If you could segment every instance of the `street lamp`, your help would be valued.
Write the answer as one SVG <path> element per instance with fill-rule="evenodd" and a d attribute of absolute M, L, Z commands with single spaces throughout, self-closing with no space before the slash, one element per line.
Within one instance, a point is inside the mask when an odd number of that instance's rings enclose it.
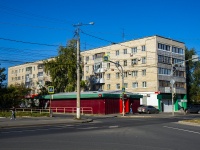
<path fill-rule="evenodd" d="M 76 27 L 75 36 L 76 34 L 77 40 L 77 104 L 76 115 L 76 119 L 81 119 L 80 112 L 80 26 L 89 25 L 94 25 L 94 22 L 91 22 L 87 24 L 79 23 L 72 26 Z"/>
<path fill-rule="evenodd" d="M 120 64 L 109 60 L 109 57 L 105 55 L 103 58 L 104 61 L 106 62 L 110 62 L 114 64 L 115 64 L 119 71 L 120 71 L 118 67 L 122 68 L 121 69 L 122 81 L 122 104 L 123 110 L 122 111 L 123 117 L 125 114 L 125 112 L 124 107 L 125 109 L 124 98 L 125 89 L 124 84 L 124 72 L 123 68 Z"/>

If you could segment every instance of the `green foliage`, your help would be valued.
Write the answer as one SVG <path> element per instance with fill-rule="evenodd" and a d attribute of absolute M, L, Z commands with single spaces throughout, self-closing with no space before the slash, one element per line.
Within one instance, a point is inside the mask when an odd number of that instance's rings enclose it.
<path fill-rule="evenodd" d="M 44 116 L 49 117 L 50 114 L 48 113 L 43 113 L 33 112 L 35 113 L 27 112 L 16 112 L 16 116 L 19 117 L 23 117 L 27 116 L 34 117 L 40 117 Z M 4 111 L 0 112 L 0 117 L 4 117 L 8 118 L 11 117 L 11 112 L 7 111 Z"/>
<path fill-rule="evenodd" d="M 188 99 L 189 103 L 200 103 L 200 63 L 199 61 L 197 62 L 193 62 L 191 59 L 193 54 L 194 56 L 196 53 L 195 49 L 190 49 L 189 51 L 186 47 L 185 56 L 185 60 L 189 60 L 190 61 L 186 61 L 186 75 L 187 91 Z"/>
<path fill-rule="evenodd" d="M 3 72 L 5 72 L 5 68 L 1 68 L 0 66 L 0 88 L 2 88 L 2 85 L 3 81 L 7 80 L 6 79 L 6 74 Z M 0 65 L 1 65 L 1 64 L 0 63 Z"/>
<path fill-rule="evenodd" d="M 49 72 L 50 76 L 51 76 L 52 86 L 54 86 L 56 94 L 57 93 L 66 91 L 70 92 L 75 90 L 76 84 L 76 45 L 76 41 L 74 40 L 70 40 L 67 46 L 68 47 L 60 47 L 58 52 L 58 56 L 49 61 L 44 61 L 45 69 L 45 73 Z"/>
<path fill-rule="evenodd" d="M 27 95 L 30 91 L 30 89 L 27 89 L 24 84 L 20 84 L 22 85 L 12 85 L 8 87 L 1 88 L 0 91 L 0 104 L 1 108 L 11 108 L 13 106 L 18 106 L 20 104 L 26 94 Z"/>

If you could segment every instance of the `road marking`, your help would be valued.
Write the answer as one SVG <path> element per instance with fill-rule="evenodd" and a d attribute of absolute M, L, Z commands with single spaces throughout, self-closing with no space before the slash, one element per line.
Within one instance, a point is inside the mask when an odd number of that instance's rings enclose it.
<path fill-rule="evenodd" d="M 86 130 L 91 129 L 95 129 L 99 127 L 87 127 L 85 128 L 76 128 L 79 129 L 84 129 Z"/>
<path fill-rule="evenodd" d="M 109 128 L 118 128 L 120 126 L 109 126 Z"/>
<path fill-rule="evenodd" d="M 200 134 L 200 132 L 199 132 L 188 130 L 177 128 L 166 126 L 162 126 L 166 128 L 167 128 L 181 131 L 188 132 L 196 134 Z"/>

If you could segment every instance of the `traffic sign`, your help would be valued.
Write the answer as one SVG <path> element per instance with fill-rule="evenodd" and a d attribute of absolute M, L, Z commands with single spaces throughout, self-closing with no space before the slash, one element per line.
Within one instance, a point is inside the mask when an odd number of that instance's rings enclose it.
<path fill-rule="evenodd" d="M 53 94 L 54 92 L 54 86 L 48 86 L 48 92 L 49 94 Z"/>
<path fill-rule="evenodd" d="M 109 56 L 105 55 L 103 57 L 103 61 L 107 62 L 108 60 L 109 62 Z"/>

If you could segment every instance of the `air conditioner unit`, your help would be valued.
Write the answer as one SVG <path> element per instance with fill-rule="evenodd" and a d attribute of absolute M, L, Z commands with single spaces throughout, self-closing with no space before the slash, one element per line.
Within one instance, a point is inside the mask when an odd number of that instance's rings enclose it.
<path fill-rule="evenodd" d="M 133 56 L 133 53 L 130 53 L 130 56 Z"/>

